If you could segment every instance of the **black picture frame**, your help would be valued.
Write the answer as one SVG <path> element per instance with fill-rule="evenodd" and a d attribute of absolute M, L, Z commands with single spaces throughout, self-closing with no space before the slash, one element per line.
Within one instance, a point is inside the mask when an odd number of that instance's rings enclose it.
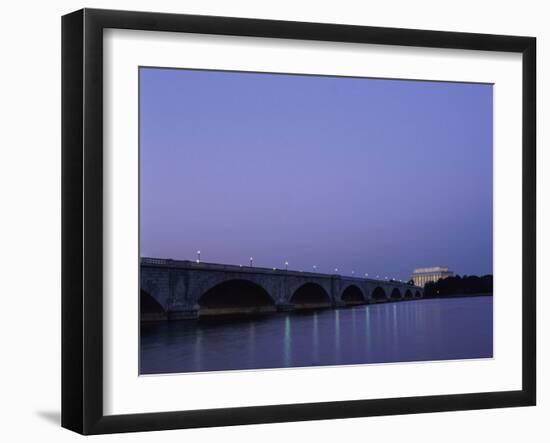
<path fill-rule="evenodd" d="M 84 9 L 63 16 L 62 21 L 62 426 L 83 434 L 94 434 L 296 421 L 536 405 L 536 120 L 536 38 L 525 37 L 417 30 L 206 16 Z M 106 416 L 103 412 L 102 273 L 103 259 L 103 170 L 103 97 L 103 30 L 108 28 L 227 35 L 407 46 L 513 52 L 522 54 L 523 73 L 522 122 L 523 177 L 522 316 L 522 389 L 516 391 L 492 392 L 298 404 L 290 404 Z"/>

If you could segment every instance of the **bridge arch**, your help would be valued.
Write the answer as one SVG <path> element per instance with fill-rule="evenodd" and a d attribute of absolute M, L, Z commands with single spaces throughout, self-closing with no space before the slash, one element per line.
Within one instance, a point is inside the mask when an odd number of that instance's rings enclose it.
<path fill-rule="evenodd" d="M 399 289 L 400 288 L 393 288 L 393 289 L 390 296 L 391 299 L 400 299 L 401 297 L 401 293 Z"/>
<path fill-rule="evenodd" d="M 289 302 L 296 309 L 309 309 L 330 307 L 332 303 L 329 295 L 325 289 L 320 285 L 316 283 L 309 282 L 300 286 L 291 296 Z"/>
<path fill-rule="evenodd" d="M 410 289 L 407 289 L 405 293 L 405 298 L 409 299 L 414 297 L 413 296 L 413 295 Z"/>
<path fill-rule="evenodd" d="M 365 300 L 363 292 L 357 285 L 351 284 L 345 288 L 343 292 L 342 291 L 341 301 L 348 305 L 359 304 L 364 303 Z"/>
<path fill-rule="evenodd" d="M 166 312 L 160 303 L 146 291 L 144 289 L 140 289 L 140 321 L 150 321 L 165 320 L 167 316 Z"/>
<path fill-rule="evenodd" d="M 275 301 L 269 293 L 260 285 L 249 280 L 243 279 L 229 279 L 214 285 L 200 296 L 197 301 L 199 317 L 203 316 L 214 315 L 255 314 L 275 311 Z"/>
<path fill-rule="evenodd" d="M 388 298 L 387 297 L 385 290 L 381 287 L 379 286 L 375 288 L 372 293 L 372 298 L 377 302 L 384 301 Z"/>

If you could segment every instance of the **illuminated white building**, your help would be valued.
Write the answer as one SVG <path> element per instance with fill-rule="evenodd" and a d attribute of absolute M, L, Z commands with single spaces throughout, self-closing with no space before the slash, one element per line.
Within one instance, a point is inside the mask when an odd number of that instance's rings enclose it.
<path fill-rule="evenodd" d="M 441 279 L 454 276 L 454 273 L 450 271 L 448 267 L 438 267 L 419 268 L 415 269 L 410 277 L 413 281 L 416 286 L 424 287 L 426 283 L 431 282 L 435 282 Z"/>

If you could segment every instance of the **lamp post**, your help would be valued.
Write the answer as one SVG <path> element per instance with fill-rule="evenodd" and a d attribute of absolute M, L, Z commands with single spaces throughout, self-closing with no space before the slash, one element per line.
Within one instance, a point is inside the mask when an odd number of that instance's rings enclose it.
<path fill-rule="evenodd" d="M 335 272 L 337 273 L 338 272 L 338 268 L 335 268 Z"/>
<path fill-rule="evenodd" d="M 253 257 L 250 257 L 250 261 L 249 264 L 250 262 L 250 267 L 253 267 Z"/>
<path fill-rule="evenodd" d="M 365 278 L 368 278 L 368 273 L 365 273 Z"/>
<path fill-rule="evenodd" d="M 313 265 L 314 272 L 318 271 L 317 270 L 317 266 L 315 265 Z"/>
<path fill-rule="evenodd" d="M 199 250 L 197 250 L 197 258 L 196 262 L 199 263 L 200 263 L 200 257 L 201 251 Z"/>
<path fill-rule="evenodd" d="M 289 265 L 288 261 L 285 261 L 285 270 L 288 270 L 288 263 Z"/>

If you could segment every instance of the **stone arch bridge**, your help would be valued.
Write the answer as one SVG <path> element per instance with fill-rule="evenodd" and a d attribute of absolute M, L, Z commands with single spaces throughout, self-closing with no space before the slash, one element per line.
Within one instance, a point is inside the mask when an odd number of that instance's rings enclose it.
<path fill-rule="evenodd" d="M 343 276 L 335 274 L 327 274 L 280 269 L 240 266 L 164 259 L 142 258 L 140 263 L 141 315 L 142 320 L 196 318 L 200 316 L 240 313 L 252 313 L 304 309 L 336 307 L 355 304 L 377 303 L 418 298 L 423 297 L 423 288 L 409 285 L 402 282 Z"/>

